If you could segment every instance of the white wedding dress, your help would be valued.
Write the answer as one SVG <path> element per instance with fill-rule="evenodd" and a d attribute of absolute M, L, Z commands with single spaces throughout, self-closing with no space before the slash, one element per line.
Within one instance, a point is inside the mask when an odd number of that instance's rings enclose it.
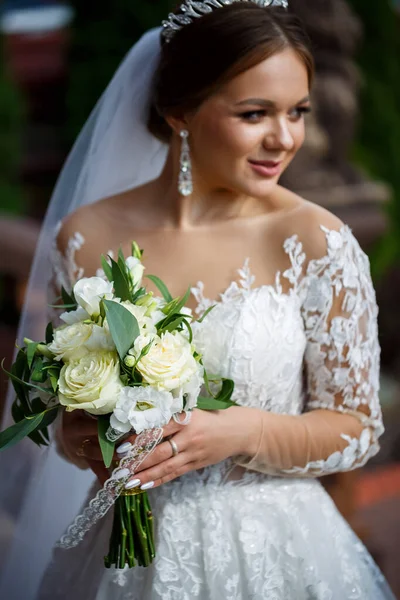
<path fill-rule="evenodd" d="M 326 460 L 319 460 L 270 474 L 239 467 L 233 459 L 184 476 L 149 492 L 156 521 L 157 557 L 151 567 L 120 571 L 102 569 L 102 558 L 107 551 L 110 517 L 98 523 L 77 549 L 57 551 L 42 583 L 39 600 L 73 599 L 84 600 L 395 600 L 388 585 L 366 549 L 347 524 L 316 477 L 362 465 L 379 450 L 377 439 L 383 430 L 378 399 L 379 347 L 376 338 L 376 304 L 369 274 L 369 263 L 348 227 L 344 225 L 340 232 L 324 229 L 327 242 L 327 256 L 309 262 L 306 274 L 302 273 L 303 255 L 301 242 L 294 236 L 286 240 L 284 247 L 292 266 L 282 274 L 278 273 L 274 285 L 255 286 L 248 261 L 239 272 L 238 281 L 231 284 L 203 323 L 195 327 L 196 342 L 204 353 L 206 368 L 235 380 L 234 396 L 239 404 L 261 408 L 265 411 L 295 415 L 317 408 L 326 408 L 345 413 L 358 408 L 349 391 L 357 387 L 357 365 L 369 363 L 368 387 L 370 400 L 364 411 L 365 428 L 359 439 L 350 439 L 344 452 L 335 452 Z M 59 284 L 76 275 L 73 252 L 85 241 L 79 235 L 72 240 L 68 259 L 57 256 Z M 347 316 L 327 324 L 326 318 L 335 292 L 346 289 Z M 198 313 L 203 312 L 212 302 L 204 297 L 204 287 L 201 283 L 193 291 L 198 302 Z M 366 336 L 357 335 L 357 320 L 366 310 L 370 315 Z M 285 277 L 291 285 L 289 293 L 284 293 L 280 283 Z M 343 401 L 340 405 L 334 403 L 334 396 L 341 388 Z M 334 375 L 331 366 L 335 360 L 342 365 Z"/>

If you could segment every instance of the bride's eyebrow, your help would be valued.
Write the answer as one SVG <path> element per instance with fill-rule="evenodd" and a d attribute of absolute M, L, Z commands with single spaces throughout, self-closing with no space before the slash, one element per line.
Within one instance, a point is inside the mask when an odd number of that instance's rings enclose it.
<path fill-rule="evenodd" d="M 276 104 L 270 100 L 258 98 L 250 98 L 241 101 L 235 104 L 235 106 L 252 105 L 252 106 L 256 105 L 268 108 L 276 108 Z M 310 101 L 310 96 L 308 95 L 302 99 L 298 101 L 295 105 L 303 104 Z"/>

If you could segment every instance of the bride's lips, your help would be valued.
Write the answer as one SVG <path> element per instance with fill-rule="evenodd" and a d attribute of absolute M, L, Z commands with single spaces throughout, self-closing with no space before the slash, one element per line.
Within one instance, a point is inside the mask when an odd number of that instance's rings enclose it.
<path fill-rule="evenodd" d="M 281 169 L 282 161 L 263 161 L 247 160 L 253 169 L 255 171 L 259 174 L 265 177 L 275 177 L 280 173 Z"/>

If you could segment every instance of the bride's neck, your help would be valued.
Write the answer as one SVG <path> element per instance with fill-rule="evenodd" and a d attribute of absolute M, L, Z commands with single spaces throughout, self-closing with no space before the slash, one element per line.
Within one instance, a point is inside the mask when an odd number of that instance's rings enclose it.
<path fill-rule="evenodd" d="M 265 211 L 265 207 L 261 209 L 261 201 L 250 197 L 236 194 L 227 190 L 214 188 L 196 183 L 194 192 L 189 196 L 182 196 L 178 190 L 178 168 L 172 152 L 170 152 L 163 170 L 157 181 L 159 188 L 163 192 L 159 196 L 162 207 L 167 214 L 168 224 L 179 229 L 188 229 L 237 218 L 241 218 L 258 214 Z"/>

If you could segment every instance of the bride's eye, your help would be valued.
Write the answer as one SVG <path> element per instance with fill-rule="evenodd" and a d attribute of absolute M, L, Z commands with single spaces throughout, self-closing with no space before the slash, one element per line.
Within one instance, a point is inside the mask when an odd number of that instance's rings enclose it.
<path fill-rule="evenodd" d="M 292 112 L 291 110 L 290 117 L 294 120 L 299 120 L 306 114 L 311 112 L 311 107 L 309 106 L 302 106 L 300 107 L 296 107 Z"/>
<path fill-rule="evenodd" d="M 256 111 L 248 111 L 244 113 L 241 113 L 240 116 L 244 121 L 251 122 L 257 122 L 265 116 L 266 116 L 266 111 L 264 110 L 260 110 Z"/>

